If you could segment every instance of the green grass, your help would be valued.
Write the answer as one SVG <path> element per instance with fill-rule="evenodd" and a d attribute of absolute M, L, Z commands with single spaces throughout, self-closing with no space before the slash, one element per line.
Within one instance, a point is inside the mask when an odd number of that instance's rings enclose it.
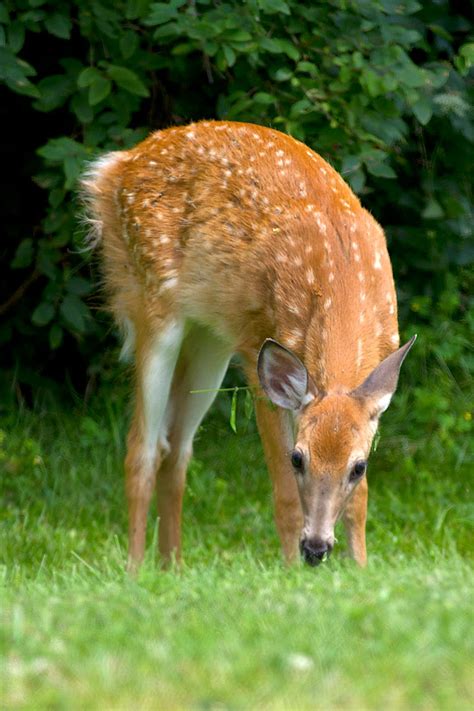
<path fill-rule="evenodd" d="M 330 561 L 317 569 L 282 566 L 272 518 L 270 489 L 254 424 L 234 435 L 217 410 L 200 432 L 189 476 L 184 519 L 184 566 L 181 571 L 161 572 L 154 563 L 155 518 L 151 513 L 147 560 L 136 581 L 123 573 L 126 550 L 126 519 L 121 466 L 126 419 L 120 395 L 92 406 L 87 413 L 63 411 L 54 406 L 5 416 L 0 451 L 4 505 L 2 516 L 2 707 L 11 709 L 409 709 L 462 711 L 474 705 L 472 536 L 469 476 L 472 462 L 444 451 L 436 438 L 428 437 L 420 444 L 409 440 L 410 413 L 400 407 L 388 416 L 379 450 L 372 458 L 369 476 L 371 494 L 368 533 L 369 569 L 360 572 L 344 555 L 343 533 Z"/>

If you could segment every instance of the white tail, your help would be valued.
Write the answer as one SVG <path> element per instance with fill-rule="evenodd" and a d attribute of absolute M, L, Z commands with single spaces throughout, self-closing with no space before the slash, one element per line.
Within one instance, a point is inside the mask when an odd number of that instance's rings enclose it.
<path fill-rule="evenodd" d="M 383 231 L 339 176 L 321 157 L 293 138 L 260 126 L 228 122 L 205 122 L 157 132 L 130 151 L 110 153 L 91 166 L 82 183 L 94 233 L 93 242 L 100 244 L 110 306 L 126 334 L 126 350 L 133 352 L 136 366 L 136 406 L 129 435 L 126 468 L 129 515 L 129 567 L 135 568 L 144 554 L 146 518 L 153 491 L 158 488 L 159 548 L 165 562 L 179 556 L 182 497 L 193 438 L 222 381 L 232 353 L 242 354 L 249 383 L 279 406 L 276 410 L 263 396 L 256 399 L 257 420 L 273 484 L 277 526 L 287 560 L 295 558 L 299 544 L 305 560 L 316 565 L 333 547 L 335 522 L 343 514 L 352 554 L 360 564 L 365 564 L 366 463 L 380 413 L 389 405 L 402 361 L 412 342 L 393 353 L 399 344 L 395 289 Z"/>

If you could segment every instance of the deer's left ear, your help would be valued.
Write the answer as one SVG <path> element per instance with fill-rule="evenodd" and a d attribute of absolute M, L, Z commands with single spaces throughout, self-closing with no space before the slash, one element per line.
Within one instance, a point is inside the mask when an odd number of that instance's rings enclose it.
<path fill-rule="evenodd" d="M 361 385 L 356 388 L 351 394 L 352 396 L 365 401 L 373 410 L 373 416 L 378 417 L 387 409 L 397 386 L 401 366 L 406 356 L 416 340 L 417 336 L 415 334 L 407 343 L 382 361 L 372 372 Z"/>

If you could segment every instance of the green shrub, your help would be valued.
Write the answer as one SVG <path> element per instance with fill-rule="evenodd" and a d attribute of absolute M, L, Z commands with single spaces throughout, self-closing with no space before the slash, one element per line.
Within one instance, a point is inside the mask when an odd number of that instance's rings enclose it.
<path fill-rule="evenodd" d="M 42 384 L 38 374 L 61 381 L 66 371 L 73 376 L 108 372 L 110 323 L 104 315 L 90 313 L 101 303 L 95 289 L 97 276 L 83 247 L 83 232 L 77 221 L 76 182 L 85 161 L 104 150 L 131 147 L 152 129 L 207 117 L 252 121 L 279 128 L 310 144 L 337 168 L 387 229 L 399 293 L 401 321 L 409 334 L 418 329 L 422 337 L 410 361 L 413 383 L 426 388 L 436 380 L 444 389 L 450 410 L 452 398 L 462 409 L 466 403 L 456 393 L 470 386 L 473 332 L 472 291 L 472 190 L 470 180 L 474 131 L 470 116 L 474 46 L 467 10 L 455 14 L 447 0 L 353 0 L 308 3 L 291 0 L 210 1 L 153 3 L 147 0 L 52 2 L 44 0 L 8 0 L 0 3 L 0 77 L 5 85 L 2 95 L 30 121 L 32 137 L 11 119 L 13 135 L 3 135 L 5 148 L 16 142 L 29 146 L 21 186 L 6 186 L 7 201 L 15 202 L 17 191 L 29 189 L 29 170 L 42 193 L 35 193 L 36 210 L 18 209 L 6 222 L 9 237 L 1 252 L 7 277 L 0 336 L 9 376 L 18 386 Z M 432 408 L 440 414 L 444 407 L 416 395 L 422 422 Z M 10 151 L 12 166 L 18 163 L 16 151 Z"/>

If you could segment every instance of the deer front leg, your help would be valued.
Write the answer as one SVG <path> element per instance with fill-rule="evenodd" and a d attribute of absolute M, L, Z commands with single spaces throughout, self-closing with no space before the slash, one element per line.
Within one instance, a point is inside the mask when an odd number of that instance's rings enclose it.
<path fill-rule="evenodd" d="M 355 491 L 344 512 L 343 517 L 351 557 L 362 567 L 367 566 L 366 541 L 366 527 L 368 492 L 368 487 L 367 480 L 365 477 L 360 482 Z"/>
<path fill-rule="evenodd" d="M 273 486 L 276 526 L 281 542 L 284 556 L 287 564 L 297 560 L 299 556 L 299 539 L 303 523 L 303 517 L 295 477 L 289 459 L 293 444 L 293 434 L 288 412 L 275 407 L 262 399 L 256 399 L 256 417 L 265 455 L 267 465 Z"/>

